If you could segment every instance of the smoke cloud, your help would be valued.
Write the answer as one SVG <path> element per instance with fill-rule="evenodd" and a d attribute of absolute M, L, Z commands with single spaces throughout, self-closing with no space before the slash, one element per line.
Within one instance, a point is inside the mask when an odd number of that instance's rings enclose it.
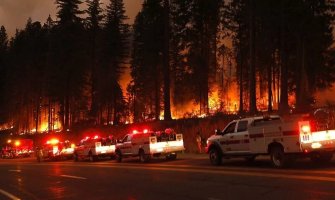
<path fill-rule="evenodd" d="M 34 21 L 39 21 L 43 24 L 46 20 L 49 14 L 55 21 L 57 9 L 55 3 L 56 0 L 0 0 L 0 26 L 4 25 L 6 29 L 9 36 L 13 36 L 16 29 L 23 29 L 29 17 Z M 124 0 L 125 5 L 126 9 L 126 13 L 129 18 L 129 23 L 133 23 L 134 19 L 141 7 L 143 0 Z M 101 1 L 104 5 L 104 8 L 108 4 L 109 0 L 103 0 Z M 80 9 L 84 9 L 84 5 L 83 7 Z"/>

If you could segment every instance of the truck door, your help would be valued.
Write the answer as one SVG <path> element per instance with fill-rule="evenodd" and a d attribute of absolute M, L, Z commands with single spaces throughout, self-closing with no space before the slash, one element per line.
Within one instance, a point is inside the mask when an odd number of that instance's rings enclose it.
<path fill-rule="evenodd" d="M 131 144 L 132 135 L 126 135 L 122 141 L 122 145 L 121 150 L 123 154 L 130 154 L 132 149 L 132 142 Z"/>
<path fill-rule="evenodd" d="M 235 143 L 233 146 L 233 150 L 236 151 L 241 151 L 246 152 L 244 151 L 249 151 L 249 137 L 247 129 L 248 127 L 248 121 L 246 120 L 240 120 L 237 125 L 237 129 L 235 133 L 232 134 L 232 139 Z"/>
<path fill-rule="evenodd" d="M 223 136 L 220 140 L 220 143 L 222 147 L 223 152 L 235 151 L 233 149 L 234 144 L 233 143 L 233 135 L 235 132 L 237 122 L 233 122 L 229 124 L 223 132 Z"/>

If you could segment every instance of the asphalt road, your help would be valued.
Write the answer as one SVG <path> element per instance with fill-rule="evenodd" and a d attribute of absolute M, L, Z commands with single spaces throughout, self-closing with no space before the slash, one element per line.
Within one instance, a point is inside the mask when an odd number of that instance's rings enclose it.
<path fill-rule="evenodd" d="M 174 161 L 166 161 L 162 159 L 156 159 L 148 163 L 140 163 L 135 159 L 130 159 L 120 163 L 110 160 L 99 161 L 94 163 L 66 161 L 37 163 L 33 158 L 6 160 L 0 159 L 0 200 L 14 199 L 29 200 L 65 199 L 72 200 L 82 199 L 97 200 L 103 199 L 124 200 L 176 200 L 180 199 L 203 200 L 256 199 L 260 200 L 265 199 L 277 200 L 290 199 L 314 199 L 335 199 L 335 161 L 326 165 L 316 165 L 307 160 L 299 161 L 289 169 L 273 169 L 267 158 L 259 158 L 251 165 L 242 160 L 236 159 L 227 161 L 224 165 L 216 167 L 210 165 L 206 155 L 198 155 L 184 154 Z"/>

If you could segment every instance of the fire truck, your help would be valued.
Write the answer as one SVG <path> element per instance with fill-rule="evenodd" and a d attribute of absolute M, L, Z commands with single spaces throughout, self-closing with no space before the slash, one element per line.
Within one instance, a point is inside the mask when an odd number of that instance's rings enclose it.
<path fill-rule="evenodd" d="M 10 140 L 10 138 L 7 142 L 6 146 L 2 148 L 1 158 L 14 158 L 29 157 L 32 153 L 33 155 L 33 140 L 29 139 L 24 139 Z"/>
<path fill-rule="evenodd" d="M 87 137 L 81 140 L 80 142 L 76 147 L 74 151 L 74 160 L 77 161 L 80 159 L 86 159 L 88 158 L 91 162 L 95 161 L 99 158 L 105 158 L 107 157 L 111 159 L 114 158 L 115 154 L 115 141 L 110 137 L 105 138 L 97 136 L 93 136 L 95 137 Z"/>
<path fill-rule="evenodd" d="M 132 133 L 125 135 L 123 139 L 116 144 L 116 161 L 121 162 L 124 157 L 139 157 L 140 162 L 147 162 L 153 157 L 158 157 L 162 155 L 165 155 L 167 159 L 175 160 L 177 156 L 177 153 L 185 150 L 183 140 L 183 134 L 177 134 L 171 129 L 167 129 L 164 131 L 156 131 L 158 132 L 149 131 L 145 129 L 143 132 L 133 131 Z"/>
<path fill-rule="evenodd" d="M 311 127 L 310 121 L 304 121 L 301 117 L 295 118 L 289 118 L 285 120 L 275 115 L 263 117 L 252 117 L 235 120 L 231 122 L 221 131 L 216 131 L 216 134 L 208 138 L 206 150 L 209 155 L 210 162 L 214 165 L 220 165 L 223 158 L 243 157 L 248 161 L 253 161 L 258 155 L 270 155 L 273 166 L 278 168 L 285 167 L 297 158 L 309 156 L 313 161 L 320 162 L 327 162 L 331 160 L 335 149 L 335 130 L 330 130 L 314 131 Z"/>
<path fill-rule="evenodd" d="M 69 159 L 73 157 L 73 154 L 75 145 L 69 141 L 67 140 L 66 140 L 62 142 L 58 140 L 60 139 L 54 138 L 48 140 L 37 150 L 36 155 L 37 161 L 40 162 L 46 160 L 58 160 Z"/>

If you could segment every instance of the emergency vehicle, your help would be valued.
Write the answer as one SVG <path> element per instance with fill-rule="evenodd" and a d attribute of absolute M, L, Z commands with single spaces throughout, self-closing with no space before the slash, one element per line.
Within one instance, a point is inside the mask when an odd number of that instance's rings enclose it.
<path fill-rule="evenodd" d="M 63 142 L 59 141 L 59 139 L 54 138 L 49 140 L 48 140 L 38 149 L 36 155 L 38 163 L 39 162 L 46 160 L 54 160 L 71 159 L 73 156 L 74 149 L 75 145 L 67 140 Z"/>
<path fill-rule="evenodd" d="M 273 116 L 261 117 L 252 117 L 235 120 L 231 122 L 225 127 L 223 131 L 217 131 L 216 134 L 208 138 L 207 143 L 206 151 L 209 155 L 210 162 L 214 165 L 220 165 L 222 161 L 222 158 L 243 157 L 252 162 L 258 155 L 270 155 L 273 166 L 278 168 L 286 166 L 288 164 L 296 158 L 304 156 L 308 156 L 314 161 L 321 162 L 326 162 L 331 160 L 335 149 L 335 130 L 312 131 L 310 121 L 298 121 L 302 118 L 294 119 L 289 119 L 285 121 L 277 115 L 271 115 Z"/>
<path fill-rule="evenodd" d="M 121 162 L 124 157 L 139 157 L 140 162 L 147 162 L 153 157 L 158 157 L 162 155 L 165 155 L 167 159 L 175 160 L 177 156 L 177 153 L 185 150 L 183 140 L 183 135 L 174 133 L 173 129 L 167 129 L 164 131 L 160 131 L 156 132 L 145 130 L 143 132 L 133 131 L 132 133 L 125 135 L 123 139 L 116 144 L 116 161 Z"/>
<path fill-rule="evenodd" d="M 7 142 L 6 146 L 2 148 L 2 150 L 1 154 L 2 158 L 10 158 L 29 157 L 32 153 L 33 155 L 33 140 L 29 139 L 21 139 L 13 140 L 9 139 Z"/>
<path fill-rule="evenodd" d="M 97 136 L 93 136 L 95 137 L 87 137 L 81 140 L 79 144 L 76 147 L 74 151 L 74 160 L 77 161 L 80 159 L 84 159 L 88 158 L 90 162 L 95 161 L 99 158 L 104 158 L 108 157 L 111 159 L 113 159 L 115 155 L 115 141 L 111 138 L 109 137 L 105 138 Z"/>

